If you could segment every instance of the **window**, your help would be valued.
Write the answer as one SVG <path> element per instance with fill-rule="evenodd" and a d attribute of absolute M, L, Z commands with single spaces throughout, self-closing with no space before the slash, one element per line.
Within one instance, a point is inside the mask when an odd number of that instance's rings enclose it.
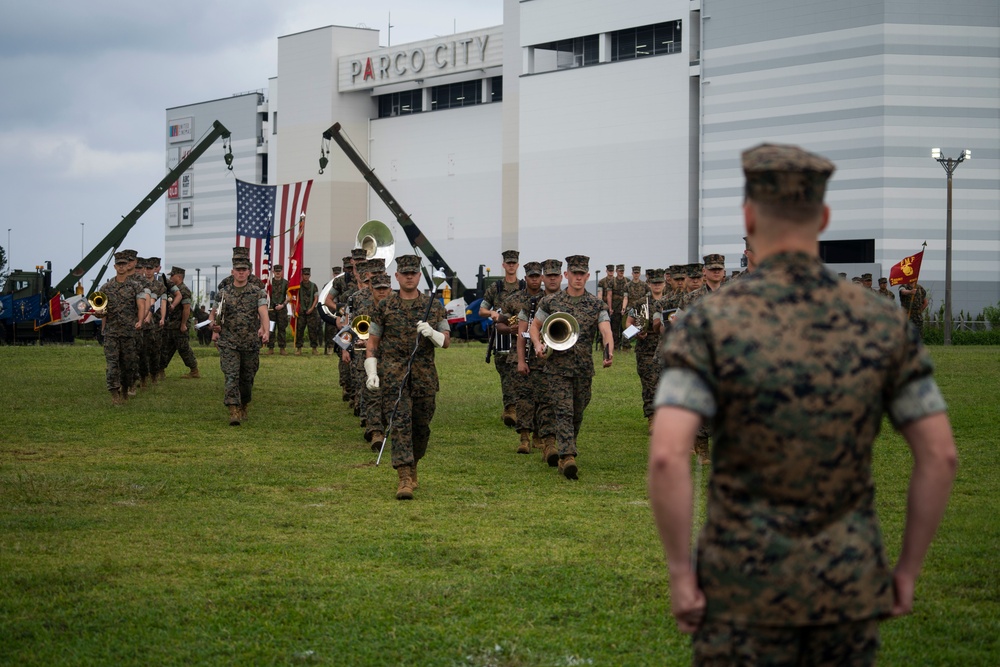
<path fill-rule="evenodd" d="M 438 86 L 431 88 L 431 110 L 438 110 L 476 105 L 482 103 L 482 80 L 469 81 Z"/>
<path fill-rule="evenodd" d="M 875 262 L 875 246 L 874 239 L 860 239 L 856 240 L 830 241 L 821 241 L 819 250 L 822 261 L 828 264 L 869 264 Z"/>
<path fill-rule="evenodd" d="M 491 102 L 500 102 L 503 98 L 503 77 L 501 76 L 491 77 L 490 83 L 491 97 Z"/>
<path fill-rule="evenodd" d="M 681 52 L 682 23 L 679 19 L 662 23 L 621 30 L 611 33 L 611 61 L 625 60 L 654 55 L 677 53 Z"/>
<path fill-rule="evenodd" d="M 406 91 L 378 96 L 378 117 L 381 118 L 418 113 L 422 112 L 423 93 L 422 89 L 416 89 L 414 90 Z"/>
<path fill-rule="evenodd" d="M 591 35 L 537 45 L 534 47 L 536 62 L 536 73 L 561 69 L 566 69 L 597 64 L 599 59 L 599 35 Z"/>

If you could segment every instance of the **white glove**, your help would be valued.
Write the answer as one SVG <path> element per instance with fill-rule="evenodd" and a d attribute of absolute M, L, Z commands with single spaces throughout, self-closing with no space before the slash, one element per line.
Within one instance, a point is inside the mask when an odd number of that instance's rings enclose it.
<path fill-rule="evenodd" d="M 366 387 L 370 390 L 378 389 L 380 385 L 377 373 L 377 359 L 374 357 L 365 358 L 364 367 L 367 376 L 366 383 Z"/>
<path fill-rule="evenodd" d="M 423 336 L 431 340 L 431 341 L 436 347 L 440 348 L 444 345 L 445 337 L 443 333 L 435 330 L 426 322 L 422 321 L 417 324 L 416 330 Z"/>

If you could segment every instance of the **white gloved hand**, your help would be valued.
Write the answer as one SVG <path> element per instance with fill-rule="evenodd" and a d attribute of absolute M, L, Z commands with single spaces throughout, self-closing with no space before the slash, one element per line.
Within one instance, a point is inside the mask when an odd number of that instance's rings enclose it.
<path fill-rule="evenodd" d="M 436 347 L 440 348 L 444 345 L 445 337 L 443 333 L 435 330 L 426 322 L 422 321 L 418 323 L 416 328 L 419 334 L 429 339 Z"/>
<path fill-rule="evenodd" d="M 370 390 L 378 389 L 380 385 L 377 373 L 377 359 L 374 357 L 365 358 L 364 367 L 367 376 L 366 383 L 366 387 Z"/>

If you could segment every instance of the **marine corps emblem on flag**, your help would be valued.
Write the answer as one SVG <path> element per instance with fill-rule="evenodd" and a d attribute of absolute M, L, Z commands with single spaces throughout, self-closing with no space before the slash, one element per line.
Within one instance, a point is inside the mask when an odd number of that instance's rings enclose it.
<path fill-rule="evenodd" d="M 890 269 L 889 284 L 891 286 L 908 285 L 917 282 L 922 258 L 924 250 L 912 256 L 906 257 Z"/>

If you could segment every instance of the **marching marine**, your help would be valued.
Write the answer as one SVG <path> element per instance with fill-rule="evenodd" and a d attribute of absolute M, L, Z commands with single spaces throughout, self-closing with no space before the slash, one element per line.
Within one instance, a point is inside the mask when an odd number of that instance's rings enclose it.
<path fill-rule="evenodd" d="M 524 357 L 525 341 L 520 331 L 520 315 L 525 312 L 527 320 L 531 318 L 538 303 L 544 295 L 541 288 L 543 267 L 540 262 L 527 262 L 524 266 L 524 275 L 525 288 L 519 291 L 509 302 L 512 313 L 516 314 L 518 322 L 513 333 L 515 349 L 505 359 L 509 366 L 508 373 L 516 399 L 515 409 L 516 427 L 519 437 L 519 444 L 516 451 L 520 454 L 530 454 L 532 446 L 532 435 L 534 432 L 536 446 L 541 446 L 537 431 L 531 388 L 526 372 L 522 372 L 522 363 L 527 372 L 526 361 Z"/>
<path fill-rule="evenodd" d="M 512 312 L 514 299 L 519 291 L 525 286 L 516 278 L 519 265 L 519 252 L 515 250 L 507 250 L 502 253 L 504 270 L 504 279 L 493 283 L 486 289 L 480 308 L 479 316 L 492 319 L 491 336 L 492 352 L 496 369 L 500 377 L 503 407 L 502 420 L 505 425 L 512 427 L 516 425 L 516 408 L 517 398 L 511 376 L 516 372 L 516 368 L 507 363 L 507 357 L 512 348 L 512 327 L 516 327 L 516 311 Z"/>
<path fill-rule="evenodd" d="M 185 379 L 195 379 L 200 378 L 197 360 L 190 347 L 188 324 L 191 314 L 192 295 L 190 290 L 184 283 L 185 269 L 175 266 L 171 270 L 169 277 L 172 284 L 171 288 L 172 300 L 169 306 L 166 323 L 166 333 L 162 355 L 162 369 L 167 368 L 175 352 L 179 354 L 189 372 L 181 377 Z"/>
<path fill-rule="evenodd" d="M 650 289 L 650 294 L 644 298 L 644 302 L 636 302 L 630 310 L 626 323 L 627 327 L 634 325 L 640 330 L 635 337 L 636 368 L 640 379 L 644 415 L 651 428 L 653 413 L 653 401 L 659 374 L 659 363 L 656 356 L 659 340 L 654 331 L 654 317 L 665 286 L 664 270 L 660 269 L 649 269 L 647 273 L 647 283 Z"/>
<path fill-rule="evenodd" d="M 543 298 L 540 302 L 530 329 L 531 339 L 536 356 L 545 356 L 549 343 L 543 336 L 543 326 L 550 315 L 569 316 L 575 319 L 577 336 L 573 345 L 563 350 L 552 350 L 544 366 L 552 408 L 553 423 L 550 431 L 542 433 L 544 445 L 543 456 L 549 466 L 558 466 L 560 472 L 568 479 L 577 480 L 578 474 L 576 441 L 582 424 L 584 411 L 591 399 L 591 389 L 594 367 L 591 345 L 595 330 L 600 332 L 605 352 L 603 364 L 605 368 L 611 366 L 615 349 L 607 305 L 585 290 L 589 275 L 589 258 L 581 254 L 566 257 L 567 270 L 565 274 L 568 284 L 566 289 Z"/>
<path fill-rule="evenodd" d="M 403 255 L 396 258 L 399 292 L 389 296 L 377 304 L 373 310 L 365 364 L 367 386 L 371 389 L 382 388 L 386 412 L 391 414 L 392 465 L 398 472 L 397 500 L 410 500 L 418 487 L 417 465 L 426 453 L 430 434 L 430 423 L 434 415 L 439 382 L 434 360 L 434 349 L 449 347 L 450 331 L 444 306 L 430 295 L 422 295 L 418 288 L 420 277 L 420 258 L 415 255 Z"/>
<path fill-rule="evenodd" d="M 121 405 L 128 399 L 129 389 L 137 376 L 138 359 L 136 347 L 136 334 L 140 329 L 145 315 L 146 293 L 137 281 L 130 279 L 127 274 L 129 260 L 126 251 L 115 252 L 115 276 L 103 285 L 100 290 L 107 299 L 105 311 L 96 315 L 103 320 L 104 336 L 104 352 L 106 360 L 106 383 L 114 405 Z"/>
<path fill-rule="evenodd" d="M 268 312 L 268 297 L 264 289 L 249 283 L 251 263 L 248 257 L 240 253 L 233 256 L 233 281 L 219 290 L 217 307 L 211 315 L 213 332 L 212 338 L 219 350 L 221 370 L 225 378 L 224 404 L 228 407 L 230 425 L 239 426 L 247 417 L 248 406 L 252 399 L 252 392 L 255 376 L 259 367 L 259 353 L 261 345 L 269 340 L 270 324 Z"/>

